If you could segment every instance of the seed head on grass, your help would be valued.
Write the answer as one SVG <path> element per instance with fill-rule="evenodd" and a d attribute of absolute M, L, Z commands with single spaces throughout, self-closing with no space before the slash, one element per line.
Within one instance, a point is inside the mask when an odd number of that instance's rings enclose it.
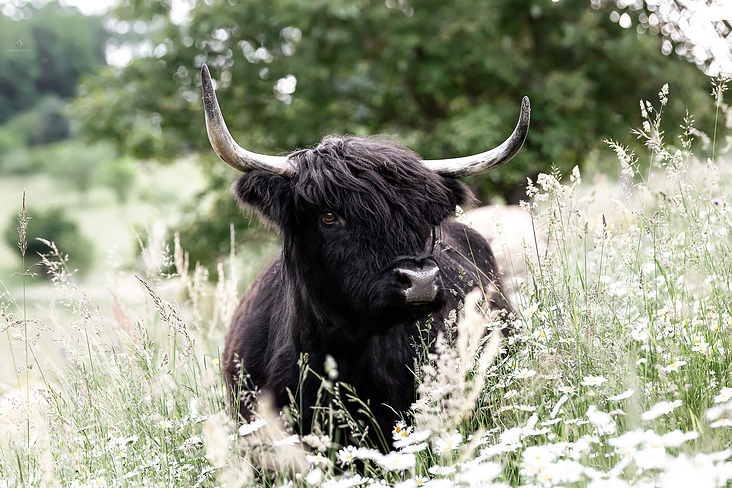
<path fill-rule="evenodd" d="M 18 217 L 19 227 L 18 226 L 19 241 L 18 246 L 21 252 L 21 255 L 24 257 L 26 253 L 28 243 L 27 242 L 27 229 L 29 222 L 32 219 L 26 213 L 26 193 L 24 189 L 22 197 L 22 204 L 21 211 Z"/>
<path fill-rule="evenodd" d="M 712 95 L 714 99 L 716 107 L 721 107 L 723 102 L 723 94 L 727 89 L 727 85 L 731 79 L 729 74 L 720 74 L 712 79 Z"/>

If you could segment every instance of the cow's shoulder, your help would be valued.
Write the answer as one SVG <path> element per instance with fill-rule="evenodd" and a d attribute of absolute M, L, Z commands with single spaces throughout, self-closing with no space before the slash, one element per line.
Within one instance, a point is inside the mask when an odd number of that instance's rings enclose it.
<path fill-rule="evenodd" d="M 484 273 L 495 274 L 496 263 L 491 248 L 483 236 L 471 228 L 453 219 L 448 219 L 442 223 L 439 230 L 440 246 L 436 251 L 436 257 L 441 264 L 459 266 L 465 269 L 476 267 Z"/>
<path fill-rule="evenodd" d="M 448 290 L 460 297 L 468 293 L 471 289 L 480 288 L 488 296 L 491 303 L 490 308 L 508 308 L 500 292 L 500 281 L 496 261 L 489 244 L 481 234 L 473 229 L 453 219 L 449 219 L 443 222 L 440 227 L 440 240 L 435 255 L 443 274 L 443 280 Z"/>
<path fill-rule="evenodd" d="M 223 365 L 225 373 L 230 376 L 238 376 L 240 367 L 250 376 L 253 383 L 260 386 L 264 384 L 271 368 L 270 362 L 274 359 L 283 355 L 282 349 L 287 345 L 284 316 L 286 305 L 283 258 L 280 250 L 267 264 L 245 292 L 235 312 L 225 339 L 225 348 L 223 356 Z"/>

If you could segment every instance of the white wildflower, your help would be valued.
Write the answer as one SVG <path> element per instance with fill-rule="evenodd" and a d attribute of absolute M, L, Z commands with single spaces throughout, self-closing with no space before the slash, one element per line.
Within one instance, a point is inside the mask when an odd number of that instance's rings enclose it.
<path fill-rule="evenodd" d="M 448 478 L 439 478 L 437 479 L 433 479 L 427 482 L 422 486 L 425 488 L 452 488 L 456 485 Z"/>
<path fill-rule="evenodd" d="M 420 442 L 422 443 L 408 445 L 400 449 L 400 452 L 407 453 L 415 453 L 423 451 L 429 447 L 428 443 L 424 442 Z"/>
<path fill-rule="evenodd" d="M 429 481 L 429 478 L 430 477 L 417 475 L 413 478 L 414 480 L 417 484 L 417 486 L 421 486 L 423 485 Z"/>
<path fill-rule="evenodd" d="M 402 448 L 410 445 L 417 444 L 421 443 L 427 440 L 431 435 L 431 430 L 423 430 L 410 433 L 407 435 L 394 442 L 394 448 Z"/>
<path fill-rule="evenodd" d="M 656 447 L 654 448 L 642 449 L 635 452 L 634 460 L 637 466 L 642 469 L 662 469 L 666 467 L 672 459 L 668 456 L 664 447 Z"/>
<path fill-rule="evenodd" d="M 309 472 L 305 478 L 306 483 L 311 486 L 319 484 L 322 480 L 323 476 L 320 468 L 317 468 L 310 472 Z"/>
<path fill-rule="evenodd" d="M 266 425 L 266 421 L 263 419 L 257 419 L 249 423 L 243 425 L 239 429 L 239 436 L 245 436 L 257 431 L 262 427 Z"/>
<path fill-rule="evenodd" d="M 299 444 L 300 442 L 299 436 L 295 434 L 292 435 L 280 440 L 275 440 L 272 442 L 274 447 L 286 446 L 284 445 L 290 446 L 294 446 L 295 444 Z"/>
<path fill-rule="evenodd" d="M 418 483 L 415 478 L 410 478 L 406 480 L 399 482 L 394 485 L 394 488 L 416 488 L 420 486 L 424 483 Z M 329 488 L 331 487 L 326 487 Z"/>
<path fill-rule="evenodd" d="M 518 390 L 509 390 L 504 394 L 504 398 L 507 399 L 513 398 L 514 397 L 518 395 Z"/>
<path fill-rule="evenodd" d="M 657 403 L 649 410 L 641 414 L 641 419 L 646 421 L 652 420 L 661 416 L 672 412 L 676 408 L 682 404 L 681 400 L 676 400 L 672 402 L 662 401 Z"/>
<path fill-rule="evenodd" d="M 338 462 L 342 465 L 346 465 L 351 463 L 356 458 L 355 454 L 356 452 L 356 448 L 352 446 L 348 446 L 343 448 L 337 452 L 337 458 Z"/>
<path fill-rule="evenodd" d="M 376 460 L 382 457 L 384 455 L 377 450 L 373 449 L 365 448 L 362 447 L 355 450 L 354 455 L 357 459 Z"/>
<path fill-rule="evenodd" d="M 659 91 L 659 98 L 661 105 L 665 106 L 666 105 L 668 101 L 669 87 L 668 83 L 667 83 L 662 86 L 660 93 Z"/>
<path fill-rule="evenodd" d="M 405 424 L 407 423 L 403 421 L 399 421 L 395 426 L 392 433 L 394 440 L 398 440 L 402 439 L 411 433 L 414 428 Z"/>
<path fill-rule="evenodd" d="M 645 433 L 640 430 L 636 430 L 632 431 L 628 431 L 621 435 L 615 438 L 611 438 L 606 441 L 611 446 L 621 449 L 623 449 L 643 443 L 645 440 Z"/>
<path fill-rule="evenodd" d="M 379 464 L 388 470 L 396 470 L 401 471 L 415 467 L 416 463 L 416 455 L 409 453 L 390 452 L 389 454 L 382 456 L 378 459 L 374 460 Z"/>
<path fill-rule="evenodd" d="M 531 305 L 531 306 L 524 310 L 524 314 L 527 318 L 532 316 L 532 315 L 538 311 L 539 306 L 538 302 Z"/>
<path fill-rule="evenodd" d="M 500 434 L 499 439 L 501 443 L 517 443 L 521 440 L 522 436 L 522 427 L 514 427 L 507 430 Z"/>
<path fill-rule="evenodd" d="M 649 336 L 645 328 L 638 328 L 631 331 L 631 338 L 639 342 L 647 342 L 649 338 Z"/>
<path fill-rule="evenodd" d="M 501 444 L 502 452 L 508 453 L 513 452 L 517 452 L 520 447 L 521 449 L 522 445 L 519 441 L 514 443 L 505 443 Z"/>
<path fill-rule="evenodd" d="M 543 344 L 547 342 L 547 341 L 551 335 L 551 330 L 547 327 L 539 327 L 532 332 L 532 336 L 539 342 Z M 545 320 L 547 316 L 545 312 L 539 312 L 537 315 L 540 319 Z"/>
<path fill-rule="evenodd" d="M 621 456 L 622 459 L 628 458 L 632 459 L 636 452 L 637 452 L 637 448 L 628 446 L 621 448 L 616 448 L 615 451 L 617 455 Z M 626 465 L 624 461 L 623 465 Z M 616 466 L 615 470 L 617 468 L 617 464 Z M 622 469 L 617 470 L 621 471 Z"/>
<path fill-rule="evenodd" d="M 562 421 L 562 419 L 560 418 L 555 418 L 555 419 L 547 421 L 541 422 L 541 425 L 545 426 L 549 426 L 554 425 Z"/>
<path fill-rule="evenodd" d="M 551 478 L 552 483 L 559 484 L 572 483 L 580 481 L 583 477 L 583 473 L 585 469 L 579 462 L 565 459 L 561 459 L 547 468 L 548 474 Z"/>
<path fill-rule="evenodd" d="M 576 442 L 572 443 L 568 443 L 566 448 L 568 456 L 576 461 L 580 459 L 584 456 L 590 451 L 592 442 L 594 442 L 594 438 L 587 436 L 581 436 Z"/>
<path fill-rule="evenodd" d="M 483 462 L 472 465 L 466 469 L 463 469 L 461 473 L 456 477 L 457 481 L 468 485 L 472 487 L 491 486 L 489 482 L 490 482 L 501 474 L 502 470 L 502 465 L 494 462 Z"/>
<path fill-rule="evenodd" d="M 425 408 L 429 403 L 429 401 L 427 397 L 421 396 L 416 402 L 412 404 L 410 408 L 413 410 L 421 410 Z"/>
<path fill-rule="evenodd" d="M 724 419 L 716 420 L 710 423 L 710 427 L 714 428 L 723 427 L 732 427 L 732 420 L 726 418 Z"/>
<path fill-rule="evenodd" d="M 628 488 L 629 486 L 627 482 L 623 480 L 618 478 L 614 478 L 606 479 L 599 478 L 591 481 L 587 486 L 587 488 Z"/>
<path fill-rule="evenodd" d="M 684 442 L 698 438 L 700 435 L 700 433 L 696 431 L 681 432 L 680 430 L 676 429 L 676 430 L 669 432 L 665 434 L 661 437 L 663 445 L 666 447 L 680 447 Z"/>
<path fill-rule="evenodd" d="M 319 452 L 315 455 L 308 455 L 306 456 L 306 460 L 310 463 L 317 466 L 326 464 L 328 462 L 328 458 L 323 455 L 323 454 Z"/>
<path fill-rule="evenodd" d="M 583 378 L 582 385 L 587 386 L 600 386 L 604 383 L 608 381 L 606 377 L 600 376 L 596 376 L 588 375 Z"/>
<path fill-rule="evenodd" d="M 645 448 L 652 448 L 665 447 L 662 436 L 651 430 L 646 430 L 644 433 L 644 442 L 643 444 Z"/>
<path fill-rule="evenodd" d="M 428 471 L 431 474 L 437 476 L 448 476 L 453 474 L 456 472 L 456 468 L 453 466 L 444 466 L 434 465 L 429 468 Z"/>
<path fill-rule="evenodd" d="M 486 460 L 504 452 L 505 452 L 504 448 L 504 444 L 500 443 L 498 444 L 489 446 L 480 450 L 480 459 Z"/>
<path fill-rule="evenodd" d="M 601 435 L 606 435 L 615 433 L 617 425 L 610 415 L 597 409 L 594 405 L 590 405 L 586 414 L 590 422 L 597 427 L 597 432 Z"/>
<path fill-rule="evenodd" d="M 635 393 L 635 389 L 629 389 L 624 392 L 617 395 L 608 397 L 608 400 L 614 401 L 618 401 L 623 400 L 629 398 Z"/>
<path fill-rule="evenodd" d="M 540 445 L 538 446 L 530 446 L 526 448 L 523 454 L 523 460 L 526 465 L 532 467 L 545 467 L 553 462 L 556 458 L 556 453 L 552 452 L 547 445 Z"/>
<path fill-rule="evenodd" d="M 659 478 L 661 488 L 686 488 L 692 486 L 696 488 L 713 488 L 716 486 L 723 486 L 727 483 L 717 484 L 715 469 L 711 464 L 706 466 L 699 466 L 693 461 L 689 459 L 684 455 L 681 455 L 666 467 L 665 472 L 660 473 Z"/>
<path fill-rule="evenodd" d="M 645 104 L 643 100 L 640 100 L 640 104 L 641 114 L 643 118 L 648 118 L 648 115 Z"/>
<path fill-rule="evenodd" d="M 725 415 L 732 410 L 732 402 L 727 402 L 718 406 L 710 408 L 706 411 L 706 417 L 708 421 L 716 420 Z"/>
<path fill-rule="evenodd" d="M 513 373 L 516 378 L 524 379 L 529 378 L 535 375 L 537 371 L 530 369 L 526 368 L 522 368 Z"/>
<path fill-rule="evenodd" d="M 473 224 L 469 221 L 462 207 L 458 205 L 456 205 L 455 210 L 455 220 L 469 227 Z"/>
<path fill-rule="evenodd" d="M 666 372 L 674 372 L 678 371 L 679 367 L 686 365 L 687 363 L 686 361 L 680 360 L 681 361 L 677 361 L 671 362 L 668 366 L 664 367 L 663 366 L 663 371 Z"/>
<path fill-rule="evenodd" d="M 581 184 L 581 176 L 579 166 L 575 165 L 570 176 L 570 180 L 572 183 L 576 183 L 577 185 Z"/>
<path fill-rule="evenodd" d="M 715 403 L 723 403 L 729 401 L 732 397 L 732 388 L 727 387 L 723 387 L 720 391 L 719 395 L 716 395 L 714 398 Z"/>
<path fill-rule="evenodd" d="M 438 454 L 446 454 L 452 450 L 456 450 L 460 445 L 464 439 L 460 433 L 455 433 L 446 438 L 437 437 L 434 441 L 434 445 L 435 449 Z"/>

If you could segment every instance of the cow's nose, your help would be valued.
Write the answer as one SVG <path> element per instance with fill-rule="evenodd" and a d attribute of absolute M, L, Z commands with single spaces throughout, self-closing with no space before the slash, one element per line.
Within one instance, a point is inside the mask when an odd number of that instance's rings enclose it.
<path fill-rule="evenodd" d="M 439 290 L 439 267 L 433 262 L 428 261 L 421 265 L 409 266 L 402 265 L 394 270 L 394 278 L 395 282 L 401 289 L 407 304 L 415 304 L 430 303 L 434 301 Z"/>

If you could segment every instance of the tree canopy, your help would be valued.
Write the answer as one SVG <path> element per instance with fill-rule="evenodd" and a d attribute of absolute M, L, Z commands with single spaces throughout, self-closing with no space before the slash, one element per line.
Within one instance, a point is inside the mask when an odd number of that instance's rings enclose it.
<path fill-rule="evenodd" d="M 196 2 L 185 18 L 171 10 L 171 2 L 123 1 L 114 13 L 123 32 L 133 25 L 138 33 L 137 55 L 124 69 L 106 68 L 100 75 L 85 79 L 74 109 L 88 137 L 112 139 L 123 152 L 138 158 L 168 160 L 192 150 L 210 154 L 200 100 L 200 66 L 207 62 L 218 85 L 217 94 L 232 134 L 242 145 L 262 153 L 281 153 L 315 144 L 327 133 L 389 134 L 428 159 L 451 157 L 480 152 L 503 141 L 517 121 L 521 96 L 528 95 L 532 102 L 532 127 L 525 147 L 509 165 L 470 182 L 483 198 L 498 193 L 513 201 L 518 197 L 526 177 L 556 166 L 565 171 L 583 162 L 605 137 L 625 138 L 630 127 L 638 124 L 638 99 L 654 99 L 662 84 L 669 83 L 672 93 L 684 93 L 684 99 L 672 97 L 668 109 L 679 121 L 687 107 L 693 110 L 702 129 L 711 127 L 701 101 L 708 101 L 709 80 L 692 65 L 675 56 L 663 56 L 660 37 L 642 32 L 651 27 L 640 11 L 631 11 L 633 28 L 624 28 L 610 18 L 610 7 L 590 6 L 585 0 L 420 0 L 324 0 L 305 2 L 293 0 L 265 0 Z"/>
<path fill-rule="evenodd" d="M 0 125 L 12 117 L 33 107 L 40 101 L 49 106 L 49 100 L 73 97 L 80 75 L 94 72 L 100 64 L 105 64 L 104 46 L 108 35 L 102 27 L 101 17 L 95 16 L 84 16 L 75 8 L 63 7 L 56 3 L 50 3 L 38 8 L 28 5 L 24 7 L 16 20 L 5 15 L 0 15 Z"/>

